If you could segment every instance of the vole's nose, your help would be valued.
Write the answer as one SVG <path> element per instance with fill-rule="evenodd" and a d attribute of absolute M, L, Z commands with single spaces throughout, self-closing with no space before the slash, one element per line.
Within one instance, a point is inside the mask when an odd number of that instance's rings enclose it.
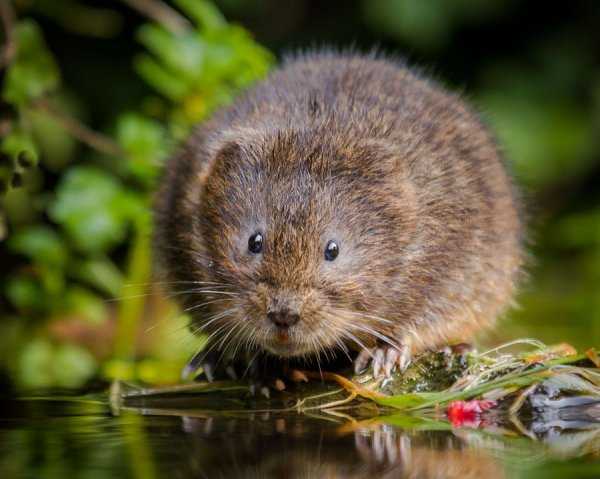
<path fill-rule="evenodd" d="M 292 326 L 298 322 L 300 318 L 299 314 L 286 309 L 281 310 L 268 312 L 267 315 L 268 319 L 279 328 L 286 329 Z"/>

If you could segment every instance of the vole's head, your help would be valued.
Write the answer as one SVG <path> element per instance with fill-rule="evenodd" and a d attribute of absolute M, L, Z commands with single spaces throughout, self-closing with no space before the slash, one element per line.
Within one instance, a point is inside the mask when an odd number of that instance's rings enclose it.
<path fill-rule="evenodd" d="M 194 265 L 188 277 L 198 282 L 197 294 L 186 297 L 186 304 L 195 316 L 195 324 L 213 337 L 221 349 L 242 350 L 256 347 L 281 356 L 301 356 L 335 349 L 358 348 L 386 335 L 390 320 L 383 317 L 390 302 L 391 286 L 401 278 L 405 252 L 414 228 L 415 202 L 410 183 L 397 174 L 393 155 L 380 142 L 337 142 L 310 131 L 249 135 L 223 142 L 216 149 L 209 170 L 203 173 L 198 196 L 186 199 L 195 209 L 191 231 L 185 238 Z"/>

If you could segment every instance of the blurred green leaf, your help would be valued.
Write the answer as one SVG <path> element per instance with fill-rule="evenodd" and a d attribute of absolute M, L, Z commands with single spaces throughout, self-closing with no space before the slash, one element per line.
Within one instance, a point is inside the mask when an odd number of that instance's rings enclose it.
<path fill-rule="evenodd" d="M 79 346 L 71 344 L 59 345 L 53 356 L 52 361 L 54 381 L 55 385 L 67 388 L 81 387 L 93 376 L 97 368 L 97 363 L 93 356 L 85 349 Z"/>
<path fill-rule="evenodd" d="M 58 299 L 63 291 L 65 279 L 64 274 L 64 269 L 68 259 L 68 250 L 56 232 L 47 227 L 41 226 L 32 226 L 24 229 L 11 236 L 8 242 L 9 248 L 13 251 L 28 257 L 35 266 L 34 277 L 21 275 L 11 278 L 8 283 L 7 296 L 18 309 L 29 311 L 38 311 L 52 307 L 54 300 Z"/>
<path fill-rule="evenodd" d="M 186 82 L 172 74 L 169 70 L 164 67 L 158 62 L 148 55 L 139 55 L 135 60 L 135 67 L 138 74 L 152 87 L 160 93 L 171 100 L 176 102 L 183 98 L 187 92 L 188 86 Z"/>
<path fill-rule="evenodd" d="M 190 76 L 198 76 L 202 70 L 206 46 L 199 35 L 194 32 L 190 32 L 185 34 L 176 35 L 169 32 L 163 28 L 150 24 L 146 24 L 139 29 L 137 36 L 141 43 L 167 66 L 171 69 Z"/>
<path fill-rule="evenodd" d="M 123 283 L 123 274 L 117 266 L 108 258 L 95 258 L 93 259 L 86 259 L 76 263 L 75 267 L 69 272 L 72 276 L 80 280 L 110 296 L 115 297 L 119 295 L 121 291 Z"/>
<path fill-rule="evenodd" d="M 17 50 L 16 56 L 9 68 L 6 76 L 2 94 L 4 99 L 8 102 L 23 106 L 35 99 L 50 92 L 58 87 L 60 80 L 59 70 L 52 55 L 46 45 L 40 28 L 36 23 L 30 20 L 23 20 L 16 25 L 14 32 L 16 38 Z"/>
<path fill-rule="evenodd" d="M 143 202 L 137 195 L 128 191 L 118 180 L 108 173 L 93 167 L 74 167 L 66 173 L 58 186 L 56 199 L 51 206 L 49 213 L 54 220 L 63 226 L 66 232 L 79 250 L 88 254 L 98 254 L 109 250 L 124 239 L 131 221 L 141 214 L 145 214 Z"/>
<path fill-rule="evenodd" d="M 13 165 L 19 168 L 28 168 L 37 165 L 38 161 L 38 152 L 31 135 L 24 131 L 19 129 L 15 129 L 8 134 L 2 141 L 0 148 L 0 151 L 13 159 Z"/>
<path fill-rule="evenodd" d="M 98 324 L 102 323 L 107 318 L 106 302 L 101 298 L 95 294 L 81 287 L 74 286 L 66 291 L 62 306 L 62 308 L 70 313 L 74 313 L 89 320 L 90 322 Z"/>
<path fill-rule="evenodd" d="M 222 28 L 227 25 L 225 19 L 219 10 L 210 2 L 203 0 L 174 0 L 175 4 L 181 8 L 185 13 L 197 23 L 200 28 L 211 30 Z"/>
<path fill-rule="evenodd" d="M 166 133 L 160 124 L 141 115 L 134 113 L 127 113 L 120 116 L 117 125 L 117 135 L 118 141 L 128 155 L 128 161 L 127 165 L 131 172 L 138 178 L 148 183 L 155 178 L 158 173 L 158 169 L 166 155 Z"/>
<path fill-rule="evenodd" d="M 54 172 L 60 172 L 69 163 L 74 159 L 73 155 L 75 152 L 78 143 L 76 139 L 67 132 L 56 120 L 56 119 L 43 110 L 32 109 L 27 111 L 27 121 L 31 127 L 31 134 L 34 139 L 44 163 L 44 167 Z M 80 113 L 80 109 L 71 97 L 61 96 L 55 95 L 52 99 L 52 104 L 56 109 L 64 112 L 77 118 Z"/>
<path fill-rule="evenodd" d="M 204 118 L 213 110 L 231 101 L 238 90 L 245 87 L 265 75 L 273 62 L 273 57 L 267 50 L 255 43 L 246 30 L 238 26 L 226 24 L 210 13 L 214 7 L 206 2 L 187 2 L 182 2 L 182 8 L 194 8 L 194 18 L 205 18 L 200 23 L 208 27 L 178 35 L 152 25 L 143 26 L 139 31 L 138 38 L 154 56 L 142 55 L 137 58 L 135 65 L 138 72 L 153 88 L 176 104 L 171 115 L 171 130 L 182 136 L 196 123 Z"/>
<path fill-rule="evenodd" d="M 38 388 L 49 387 L 55 384 L 52 372 L 53 364 L 53 347 L 49 340 L 38 338 L 31 341 L 24 346 L 21 352 L 19 360 L 19 380 L 22 386 L 32 388 Z"/>
<path fill-rule="evenodd" d="M 55 345 L 48 340 L 40 338 L 36 338 L 25 345 L 19 359 L 20 382 L 23 387 L 30 388 L 67 387 L 81 387 L 95 373 L 97 366 L 95 359 L 89 352 L 78 346 L 69 344 Z"/>
<path fill-rule="evenodd" d="M 23 275 L 15 275 L 7 279 L 4 293 L 8 299 L 19 311 L 26 312 L 40 312 L 45 311 L 48 307 L 48 302 L 47 297 L 40 283 L 31 277 Z"/>
<path fill-rule="evenodd" d="M 19 231 L 9 239 L 8 244 L 12 251 L 27 256 L 33 263 L 42 264 L 63 269 L 68 259 L 68 251 L 66 246 L 56 232 L 49 228 L 44 226 L 32 226 Z"/>
<path fill-rule="evenodd" d="M 41 182 L 41 172 L 37 169 L 28 169 L 24 176 L 26 180 L 23 187 L 9 190 L 3 198 L 2 203 L 5 208 L 7 218 L 12 231 L 16 231 L 22 227 L 36 223 L 41 221 L 40 217 L 45 207 L 46 199 L 40 192 L 43 186 Z"/>

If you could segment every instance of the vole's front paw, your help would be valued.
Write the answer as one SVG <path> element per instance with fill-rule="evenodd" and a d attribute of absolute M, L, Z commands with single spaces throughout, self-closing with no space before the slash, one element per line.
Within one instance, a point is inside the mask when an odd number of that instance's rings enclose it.
<path fill-rule="evenodd" d="M 380 345 L 376 347 L 362 350 L 354 361 L 354 371 L 357 374 L 365 370 L 370 363 L 371 365 L 374 377 L 378 378 L 383 376 L 390 377 L 393 371 L 397 368 L 402 372 L 406 370 L 411 361 L 411 354 L 410 347 L 403 345 L 398 348 L 387 345 Z"/>
<path fill-rule="evenodd" d="M 193 356 L 182 371 L 182 379 L 196 379 L 211 382 L 215 380 L 231 380 L 235 381 L 242 380 L 248 382 L 250 394 L 254 396 L 262 396 L 268 399 L 273 391 L 281 391 L 286 389 L 286 384 L 283 380 L 284 376 L 278 368 L 273 368 L 264 356 L 256 354 L 252 358 L 244 357 L 234 361 L 224 356 L 220 351 L 208 349 L 207 351 L 202 351 Z M 197 374 L 201 369 L 201 374 Z"/>
<path fill-rule="evenodd" d="M 279 371 L 275 368 L 270 368 L 264 357 L 258 356 L 251 359 L 244 373 L 244 377 L 247 378 L 250 384 L 250 392 L 251 396 L 262 396 L 269 400 L 273 391 L 282 391 L 286 389 L 286 385 Z"/>
<path fill-rule="evenodd" d="M 235 377 L 228 377 L 230 374 L 225 372 L 232 367 L 226 364 L 221 365 L 220 357 L 220 353 L 216 351 L 204 351 L 204 350 L 195 354 L 188 362 L 181 372 L 181 376 L 182 380 L 196 379 L 201 378 L 209 382 L 211 382 L 217 379 L 235 379 Z M 201 368 L 202 372 L 198 377 L 197 374 Z M 235 376 L 235 372 L 232 373 Z"/>

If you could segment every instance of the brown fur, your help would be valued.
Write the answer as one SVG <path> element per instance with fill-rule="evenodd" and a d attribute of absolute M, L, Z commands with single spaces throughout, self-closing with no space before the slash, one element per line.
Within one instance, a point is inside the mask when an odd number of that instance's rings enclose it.
<path fill-rule="evenodd" d="M 511 302 L 523 260 L 522 233 L 514 191 L 495 143 L 476 115 L 456 96 L 394 61 L 352 54 L 319 53 L 300 56 L 287 62 L 270 77 L 196 130 L 180 154 L 170 161 L 157 200 L 157 250 L 169 280 L 175 282 L 175 291 L 196 290 L 180 296 L 184 307 L 190 310 L 197 328 L 206 325 L 217 350 L 265 349 L 281 356 L 295 356 L 339 349 L 360 349 L 382 341 L 407 345 L 415 352 L 456 340 L 465 341 L 482 328 L 490 327 Z M 266 320 L 266 312 L 283 304 L 300 313 L 300 321 L 290 328 L 287 341 L 277 341 L 275 327 Z M 265 236 L 264 253 L 255 256 L 247 251 L 248 237 L 259 229 Z M 325 261 L 323 252 L 329 239 L 339 241 L 340 255 L 334 262 Z"/>

